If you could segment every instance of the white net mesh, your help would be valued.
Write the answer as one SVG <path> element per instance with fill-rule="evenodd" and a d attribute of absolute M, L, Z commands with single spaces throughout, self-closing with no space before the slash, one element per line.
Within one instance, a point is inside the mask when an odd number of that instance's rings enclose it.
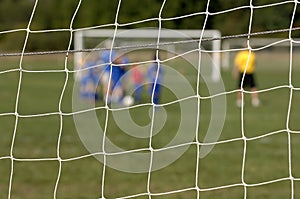
<path fill-rule="evenodd" d="M 255 5 L 251 0 L 244 5 L 228 8 L 214 12 L 210 11 L 210 0 L 205 3 L 205 10 L 178 16 L 166 17 L 162 14 L 170 6 L 166 0 L 162 1 L 156 14 L 146 19 L 125 21 L 119 14 L 129 1 L 117 1 L 114 13 L 114 22 L 108 23 L 73 27 L 75 22 L 79 24 L 78 13 L 84 12 L 86 1 L 78 1 L 73 13 L 68 28 L 59 29 L 37 29 L 33 26 L 39 7 L 44 2 L 36 0 L 25 28 L 0 31 L 0 35 L 25 34 L 21 53 L 2 53 L 0 75 L 2 104 L 0 110 L 1 137 L 0 142 L 0 198 L 296 198 L 300 197 L 299 186 L 300 175 L 299 164 L 299 113 L 300 83 L 298 79 L 299 67 L 299 40 L 293 37 L 293 33 L 299 30 L 294 23 L 299 3 L 298 1 L 284 1 L 275 3 Z M 221 72 L 221 81 L 215 82 L 210 80 L 212 48 L 205 49 L 205 44 L 219 39 L 224 43 L 228 42 L 227 49 L 217 51 L 224 57 L 227 56 L 230 61 L 229 67 L 233 67 L 234 54 L 243 49 L 256 54 L 258 90 L 239 89 L 238 84 L 228 69 Z M 219 38 L 202 39 L 210 18 L 223 17 L 237 11 L 247 11 L 250 15 L 244 23 L 248 31 L 238 34 L 232 29 L 233 34 Z M 199 36 L 188 42 L 195 45 L 186 45 L 186 41 L 178 40 L 163 44 L 160 37 L 164 24 L 196 17 L 203 16 L 203 23 L 200 28 Z M 124 28 L 129 28 L 133 25 L 145 23 L 148 29 L 152 22 L 156 25 L 158 32 L 155 42 L 145 46 L 137 44 L 123 46 L 118 43 L 118 30 Z M 75 32 L 105 28 L 114 28 L 110 46 L 88 49 L 71 50 Z M 253 34 L 258 18 L 271 7 L 290 6 L 288 27 L 262 30 Z M 34 37 L 41 34 L 67 34 L 66 49 L 57 51 L 27 52 L 28 45 Z M 90 73 L 91 69 L 97 69 L 101 71 L 96 78 L 96 86 L 87 83 L 88 94 L 100 94 L 87 99 L 82 90 L 83 82 L 74 80 L 75 73 Z M 124 96 L 134 96 L 138 91 L 129 80 L 135 67 L 144 73 L 140 86 L 144 89 L 139 99 L 122 101 Z M 84 68 L 74 69 L 73 56 L 77 53 L 85 53 L 83 64 L 98 58 L 107 49 L 109 53 L 107 61 L 96 62 Z M 127 71 L 120 81 L 125 89 L 119 94 L 114 67 L 123 68 Z M 285 37 L 269 43 L 257 42 L 256 37 L 264 38 L 277 33 L 284 33 Z M 259 94 L 260 102 L 258 107 L 251 106 L 250 99 L 253 94 Z M 180 51 L 167 52 L 162 46 L 171 45 L 181 46 Z M 112 54 L 116 52 L 128 56 L 129 61 L 120 61 Z M 236 107 L 236 96 L 241 93 L 242 107 Z M 224 19 L 224 26 L 231 28 Z M 247 45 L 242 47 L 245 40 Z M 104 81 L 107 73 L 108 80 Z"/>

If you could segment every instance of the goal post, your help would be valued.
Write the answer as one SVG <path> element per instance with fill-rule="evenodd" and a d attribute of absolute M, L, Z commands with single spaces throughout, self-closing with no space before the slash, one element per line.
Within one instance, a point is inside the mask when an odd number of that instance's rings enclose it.
<path fill-rule="evenodd" d="M 156 48 L 156 43 L 155 43 L 158 38 L 164 41 L 160 43 L 163 49 L 173 53 L 175 50 L 176 43 L 184 42 L 188 42 L 192 43 L 201 42 L 200 38 L 205 40 L 211 42 L 211 46 L 209 50 L 205 51 L 211 53 L 211 58 L 212 68 L 211 77 L 212 81 L 216 82 L 220 81 L 220 72 L 221 58 L 220 54 L 221 46 L 221 40 L 215 38 L 221 38 L 221 32 L 218 30 L 205 30 L 205 31 L 193 29 L 155 29 L 150 28 L 146 29 L 121 29 L 117 30 L 115 38 L 119 40 L 126 39 L 131 42 L 124 45 L 123 46 L 129 47 L 139 47 L 141 44 L 149 47 Z M 86 30 L 79 30 L 75 32 L 74 41 L 74 49 L 76 53 L 74 55 L 74 64 L 75 70 L 78 69 L 79 60 L 82 60 L 83 56 L 82 49 L 86 49 L 85 40 L 87 38 L 98 38 L 104 40 L 112 37 L 115 33 L 115 29 L 90 29 Z M 131 40 L 138 40 L 138 44 L 133 41 Z M 122 48 L 122 46 L 118 46 L 118 48 Z M 205 49 L 199 49 L 202 50 L 207 50 Z"/>

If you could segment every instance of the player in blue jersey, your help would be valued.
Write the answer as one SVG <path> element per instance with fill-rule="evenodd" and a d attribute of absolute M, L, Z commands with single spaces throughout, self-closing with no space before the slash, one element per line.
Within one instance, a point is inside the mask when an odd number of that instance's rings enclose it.
<path fill-rule="evenodd" d="M 115 61 L 115 63 L 116 65 L 113 64 L 111 68 L 112 68 L 111 75 L 111 101 L 114 103 L 121 103 L 121 100 L 124 94 L 124 86 L 122 80 L 122 76 L 126 73 L 125 66 L 122 64 L 127 64 L 127 60 L 123 56 L 119 56 Z"/>
<path fill-rule="evenodd" d="M 101 62 L 105 64 L 101 78 L 101 82 L 103 87 L 103 97 L 105 102 L 107 95 L 108 99 L 107 97 L 107 103 L 113 102 L 116 103 L 120 102 L 123 94 L 123 86 L 121 80 L 120 82 L 121 77 L 125 74 L 125 71 L 124 66 L 119 65 L 121 64 L 125 64 L 129 62 L 127 58 L 124 56 L 119 56 L 116 52 L 116 51 L 112 49 L 113 50 L 107 50 L 100 54 L 100 58 Z M 109 48 L 111 44 L 109 44 L 109 40 L 106 44 L 106 47 Z"/>
<path fill-rule="evenodd" d="M 83 66 L 87 70 L 83 70 L 82 73 L 81 84 L 80 95 L 83 100 L 93 101 L 98 100 L 98 92 L 99 76 L 99 72 L 97 67 L 94 66 L 96 66 L 96 62 L 92 61 L 86 61 Z"/>
<path fill-rule="evenodd" d="M 160 99 L 162 82 L 162 78 L 163 74 L 162 65 L 159 66 L 157 62 L 151 64 L 148 70 L 147 75 L 148 78 L 151 86 L 150 86 L 149 90 L 149 94 L 151 97 L 153 93 L 153 102 L 154 104 L 158 104 Z M 156 78 L 157 76 L 157 80 Z"/>

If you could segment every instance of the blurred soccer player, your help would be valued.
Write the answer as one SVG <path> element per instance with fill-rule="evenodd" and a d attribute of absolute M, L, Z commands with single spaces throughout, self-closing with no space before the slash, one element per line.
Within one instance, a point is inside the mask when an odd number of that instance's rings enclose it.
<path fill-rule="evenodd" d="M 250 87 L 251 91 L 252 105 L 256 107 L 259 106 L 260 102 L 258 96 L 256 84 L 255 80 L 254 75 L 256 64 L 256 56 L 254 52 L 252 51 L 247 50 L 243 50 L 239 52 L 238 52 L 235 58 L 234 63 L 235 63 L 234 72 L 239 79 L 238 84 L 238 88 Z M 237 106 L 239 107 L 243 106 L 242 98 L 242 94 L 240 91 L 237 96 Z M 244 75 L 245 72 L 245 77 Z"/>
<path fill-rule="evenodd" d="M 107 97 L 107 103 L 110 103 L 111 101 L 115 102 L 119 101 L 122 94 L 122 87 L 119 81 L 121 77 L 124 73 L 123 68 L 117 65 L 117 64 L 121 64 L 123 61 L 118 55 L 116 51 L 112 49 L 113 50 L 106 50 L 100 54 L 100 62 L 105 63 L 105 64 L 101 78 L 101 82 L 103 89 L 103 96 L 104 102 L 106 99 L 106 95 Z M 111 41 L 109 40 L 105 42 L 105 46 L 107 49 L 111 48 Z M 114 92 L 114 96 L 112 96 L 113 91 Z"/>
<path fill-rule="evenodd" d="M 90 60 L 83 63 L 83 67 L 87 69 L 83 71 L 83 75 L 81 79 L 81 88 L 80 93 L 81 97 L 83 100 L 87 100 L 92 102 L 96 100 L 98 100 L 98 92 L 99 76 L 99 72 L 95 62 Z"/>
<path fill-rule="evenodd" d="M 138 65 L 134 65 L 131 70 L 131 74 L 132 80 L 134 87 L 134 101 L 137 103 L 139 103 L 141 100 L 142 91 L 143 87 L 142 85 L 144 77 L 143 73 L 139 67 Z"/>
<path fill-rule="evenodd" d="M 149 94 L 151 97 L 153 92 L 153 102 L 154 104 L 158 104 L 160 99 L 161 92 L 162 76 L 163 71 L 161 65 L 159 68 L 157 62 L 155 62 L 150 65 L 150 66 L 147 73 L 147 76 L 150 82 Z M 157 80 L 156 78 L 157 76 Z"/>

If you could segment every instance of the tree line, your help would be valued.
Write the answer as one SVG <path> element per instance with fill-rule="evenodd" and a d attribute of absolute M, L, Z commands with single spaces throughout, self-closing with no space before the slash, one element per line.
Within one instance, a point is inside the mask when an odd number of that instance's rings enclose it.
<path fill-rule="evenodd" d="M 106 23 L 106 28 L 114 28 L 116 23 L 120 24 L 120 28 L 158 27 L 160 24 L 163 28 L 178 29 L 213 29 L 217 29 L 221 31 L 222 35 L 230 35 L 248 33 L 250 27 L 252 32 L 259 32 L 272 30 L 285 29 L 291 26 L 296 27 L 300 27 L 300 5 L 291 2 L 276 0 L 266 0 L 254 1 L 250 7 L 249 0 L 210 0 L 208 5 L 208 0 L 168 0 L 164 2 L 163 0 L 122 0 L 120 3 L 119 0 L 82 0 L 79 8 L 78 6 L 79 0 L 39 0 L 32 16 L 35 0 L 0 0 L 0 31 L 26 29 L 31 18 L 30 30 L 69 29 L 71 24 L 73 29 L 105 25 Z M 52 50 L 65 49 L 70 36 L 70 32 L 67 31 L 63 32 L 39 33 L 30 34 L 26 50 L 30 51 L 39 50 Z M 21 49 L 27 32 L 22 30 L 11 33 L 0 34 L 0 49 L 11 50 Z M 289 32 L 283 32 L 267 35 L 264 37 L 287 37 Z M 292 37 L 300 37 L 300 31 L 293 31 Z M 75 18 L 72 16 L 77 12 Z"/>

